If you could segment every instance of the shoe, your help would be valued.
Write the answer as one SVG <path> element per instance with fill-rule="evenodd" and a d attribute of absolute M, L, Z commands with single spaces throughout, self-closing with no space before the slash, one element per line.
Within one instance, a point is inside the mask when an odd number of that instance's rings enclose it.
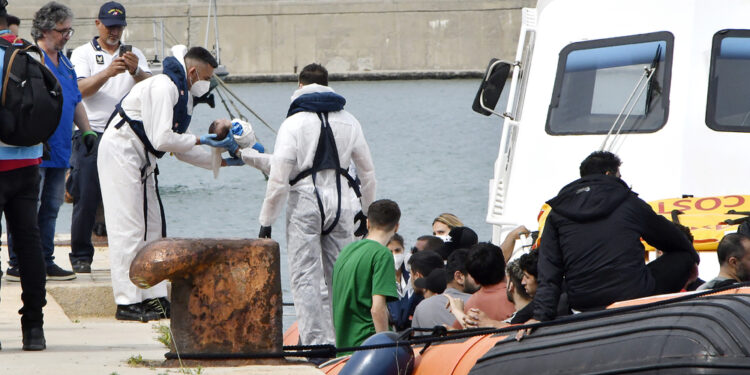
<path fill-rule="evenodd" d="M 14 267 L 8 267 L 5 278 L 6 280 L 16 282 L 20 282 L 20 274 L 19 270 L 17 266 L 12 266 Z"/>
<path fill-rule="evenodd" d="M 61 268 L 55 264 L 46 267 L 47 280 L 56 280 L 60 281 L 71 280 L 76 279 L 76 274 L 73 272 L 65 270 Z"/>
<path fill-rule="evenodd" d="M 26 351 L 40 351 L 46 349 L 46 341 L 44 336 L 43 327 L 34 327 L 27 330 L 23 330 L 23 345 L 22 349 Z"/>
<path fill-rule="evenodd" d="M 71 262 L 71 265 L 74 273 L 91 273 L 91 267 L 90 263 L 87 262 L 82 260 L 76 260 Z"/>
<path fill-rule="evenodd" d="M 171 318 L 171 304 L 165 297 L 161 297 L 157 299 L 156 298 L 148 299 L 143 301 L 144 311 L 147 313 L 152 312 L 156 314 L 158 318 L 157 319 Z"/>
<path fill-rule="evenodd" d="M 122 305 L 117 305 L 116 318 L 118 320 L 134 321 L 147 322 L 151 320 L 157 320 L 160 318 L 156 312 L 149 311 L 145 311 L 142 303 L 134 303 L 136 304 Z"/>

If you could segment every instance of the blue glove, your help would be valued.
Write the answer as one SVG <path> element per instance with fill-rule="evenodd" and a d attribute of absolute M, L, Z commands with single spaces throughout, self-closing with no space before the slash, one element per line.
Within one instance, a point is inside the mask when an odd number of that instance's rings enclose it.
<path fill-rule="evenodd" d="M 232 158 L 225 158 L 223 159 L 225 162 L 227 166 L 241 166 L 245 164 L 244 161 L 240 158 L 234 157 L 230 157 Z"/>
<path fill-rule="evenodd" d="M 235 154 L 239 146 L 231 135 L 227 135 L 224 139 L 220 140 L 216 140 L 216 134 L 206 134 L 200 137 L 200 143 L 213 147 L 218 148 L 224 148 L 229 151 L 231 156 L 235 156 Z"/>
<path fill-rule="evenodd" d="M 260 153 L 264 153 L 265 150 L 263 145 L 261 143 L 257 142 L 250 148 L 252 148 L 256 150 Z"/>

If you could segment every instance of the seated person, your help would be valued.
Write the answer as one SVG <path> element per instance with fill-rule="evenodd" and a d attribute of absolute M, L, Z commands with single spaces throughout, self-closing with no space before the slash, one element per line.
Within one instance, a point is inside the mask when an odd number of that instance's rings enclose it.
<path fill-rule="evenodd" d="M 410 317 L 416 305 L 414 295 L 414 291 L 411 285 L 410 278 L 410 274 L 406 269 L 404 245 L 404 241 L 402 236 L 396 233 L 390 241 L 387 246 L 393 255 L 396 272 L 396 284 L 399 297 L 397 301 L 388 302 L 388 308 L 390 316 L 390 322 L 398 332 L 404 330 L 411 326 Z"/>
<path fill-rule="evenodd" d="M 423 290 L 424 300 L 417 305 L 413 317 L 412 324 L 412 328 L 432 328 L 436 326 L 447 326 L 453 323 L 455 318 L 446 307 L 448 301 L 442 293 L 446 290 L 448 273 L 442 267 L 433 269 L 427 277 L 417 278 L 414 282 L 415 286 Z M 430 334 L 427 332 L 416 332 L 415 335 Z"/>
<path fill-rule="evenodd" d="M 475 245 L 470 248 L 466 266 L 470 276 L 480 285 L 480 289 L 469 298 L 464 307 L 465 313 L 474 308 L 483 311 L 489 319 L 500 321 L 507 319 L 514 313 L 515 308 L 508 298 L 506 291 L 507 286 L 505 276 L 505 262 L 501 249 L 492 243 L 484 242 Z M 461 328 L 460 322 L 456 321 L 452 327 Z"/>
<path fill-rule="evenodd" d="M 521 282 L 523 278 L 524 273 L 519 266 L 519 259 L 509 263 L 506 269 L 506 274 L 508 278 L 508 287 L 506 292 L 509 300 L 513 302 L 515 311 L 512 317 L 503 321 L 494 320 L 487 317 L 485 313 L 476 308 L 469 309 L 467 313 L 463 314 L 463 307 L 459 300 L 451 298 L 450 305 L 451 311 L 463 328 L 489 327 L 502 328 L 512 324 L 522 324 L 533 317 L 533 310 L 532 297 L 527 293 Z"/>
<path fill-rule="evenodd" d="M 367 223 L 368 235 L 363 239 L 352 243 L 343 248 L 334 265 L 332 292 L 333 318 L 337 347 L 351 347 L 358 346 L 371 335 L 388 330 L 388 314 L 386 303 L 390 300 L 396 300 L 398 296 L 395 280 L 395 268 L 392 254 L 386 246 L 398 229 L 400 210 L 397 204 L 390 200 L 384 199 L 373 202 L 369 208 Z M 338 353 L 339 357 L 350 353 Z"/>
<path fill-rule="evenodd" d="M 391 312 L 392 317 L 397 316 L 399 320 L 392 321 L 398 330 L 403 330 L 412 326 L 412 319 L 416 308 L 424 299 L 424 289 L 414 286 L 414 281 L 419 278 L 423 278 L 435 269 L 440 268 L 444 268 L 444 263 L 441 257 L 435 251 L 423 251 L 413 255 L 409 258 L 409 263 L 411 270 L 411 281 L 414 291 L 410 299 L 404 303 L 398 305 L 400 310 Z"/>
<path fill-rule="evenodd" d="M 719 288 L 733 284 L 737 282 L 743 282 L 750 281 L 750 237 L 739 233 L 731 233 L 724 236 L 717 247 L 717 255 L 720 266 L 720 270 L 717 277 L 698 287 L 698 290 L 714 289 Z"/>
<path fill-rule="evenodd" d="M 472 294 L 479 290 L 480 286 L 476 282 L 468 273 L 466 267 L 466 263 L 468 256 L 468 249 L 457 249 L 449 256 L 446 264 L 447 278 L 448 280 L 445 294 L 461 299 L 465 302 L 470 298 Z"/>
<path fill-rule="evenodd" d="M 414 254 L 421 251 L 435 251 L 439 249 L 443 245 L 444 241 L 442 239 L 432 235 L 423 235 L 418 238 L 414 246 L 411 250 L 413 255 Z"/>
<path fill-rule="evenodd" d="M 538 259 L 538 251 L 534 250 L 522 255 L 518 260 L 518 266 L 522 273 L 521 285 L 525 290 L 527 294 L 533 297 L 536 293 L 538 283 L 537 279 L 538 275 L 537 267 Z"/>
<path fill-rule="evenodd" d="M 234 138 L 240 148 L 241 158 L 243 162 L 260 170 L 267 175 L 270 173 L 270 159 L 271 155 L 264 153 L 264 149 L 262 145 L 258 143 L 254 132 L 250 123 L 239 119 L 235 119 L 231 121 L 227 119 L 217 119 L 211 123 L 208 129 L 209 134 L 216 134 L 216 140 L 222 140 L 231 134 Z M 213 161 L 212 165 L 214 177 L 218 177 L 219 169 L 222 165 L 226 165 L 226 162 L 222 163 L 222 153 L 227 150 L 220 148 L 213 148 Z"/>

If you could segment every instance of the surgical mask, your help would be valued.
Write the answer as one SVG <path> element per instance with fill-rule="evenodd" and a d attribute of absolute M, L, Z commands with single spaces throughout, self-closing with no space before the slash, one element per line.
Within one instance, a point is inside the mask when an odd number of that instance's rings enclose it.
<path fill-rule="evenodd" d="M 396 270 L 400 269 L 403 263 L 405 258 L 405 254 L 402 252 L 403 253 L 393 254 L 393 255 L 395 267 Z"/>
<path fill-rule="evenodd" d="M 210 91 L 210 82 L 205 80 L 199 80 L 192 83 L 191 87 L 189 91 L 193 96 L 197 97 L 201 97 Z M 195 73 L 198 74 L 197 68 Z"/>
<path fill-rule="evenodd" d="M 447 242 L 451 241 L 451 236 L 449 235 L 443 235 L 441 236 L 439 235 L 435 236 L 439 238 L 444 241 L 442 242 Z"/>

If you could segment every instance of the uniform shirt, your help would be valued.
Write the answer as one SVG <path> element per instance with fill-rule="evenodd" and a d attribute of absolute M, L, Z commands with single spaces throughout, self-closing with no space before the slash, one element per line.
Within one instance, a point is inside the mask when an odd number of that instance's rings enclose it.
<path fill-rule="evenodd" d="M 371 311 L 373 295 L 382 295 L 386 297 L 386 302 L 396 300 L 398 296 L 395 283 L 395 267 L 392 254 L 388 248 L 373 240 L 364 239 L 348 245 L 342 250 L 334 266 L 332 291 L 333 315 L 337 347 L 347 347 L 358 346 L 369 337 L 376 333 Z M 346 352 L 338 355 L 346 355 Z"/>
<path fill-rule="evenodd" d="M 78 88 L 76 74 L 71 63 L 62 53 L 58 52 L 58 63 L 57 67 L 45 53 L 45 64 L 54 74 L 61 85 L 63 96 L 63 103 L 62 112 L 59 124 L 56 130 L 47 142 L 50 152 L 50 159 L 42 161 L 41 167 L 62 168 L 70 168 L 69 161 L 71 154 L 72 143 L 71 141 L 75 108 L 81 100 L 81 94 Z"/>
<path fill-rule="evenodd" d="M 114 110 L 116 105 L 130 90 L 136 83 L 132 75 L 127 72 L 123 72 L 107 80 L 96 93 L 83 99 L 83 103 L 92 129 L 97 132 L 103 132 L 107 122 Z M 106 69 L 119 54 L 119 48 L 112 55 L 101 47 L 96 36 L 92 41 L 76 48 L 71 55 L 71 61 L 74 65 L 75 71 L 79 79 L 88 78 Z M 145 55 L 138 49 L 134 47 L 132 51 L 139 59 L 138 66 L 144 72 L 150 72 Z"/>
<path fill-rule="evenodd" d="M 8 171 L 34 165 L 40 165 L 42 153 L 42 144 L 28 147 L 23 147 L 7 145 L 0 141 L 0 172 Z M 16 41 L 17 37 L 8 30 L 0 30 L 0 37 L 12 43 Z M 5 50 L 0 47 L 0 82 L 2 82 Z M 2 92 L 0 88 L 0 93 Z"/>

